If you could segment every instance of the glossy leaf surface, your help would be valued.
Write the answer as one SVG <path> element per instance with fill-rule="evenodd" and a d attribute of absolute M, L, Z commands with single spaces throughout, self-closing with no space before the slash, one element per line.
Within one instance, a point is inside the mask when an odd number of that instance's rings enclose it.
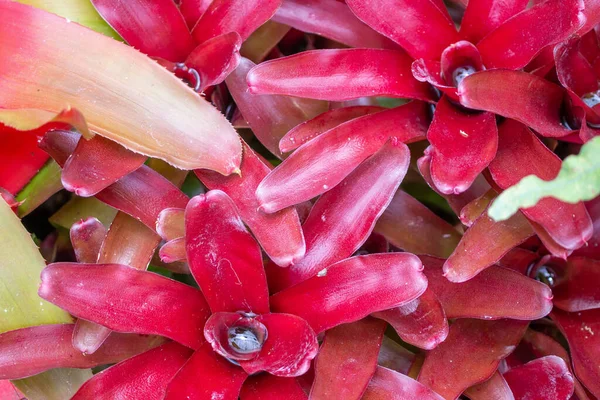
<path fill-rule="evenodd" d="M 499 27 L 504 22 L 525 9 L 529 0 L 516 0 L 512 1 L 492 0 L 478 0 L 470 2 L 467 7 L 461 23 L 460 34 L 462 38 L 476 44 L 489 33 Z"/>
<path fill-rule="evenodd" d="M 70 239 L 78 262 L 87 263 L 93 263 L 97 262 L 99 253 L 103 242 L 106 236 L 107 230 L 98 219 L 91 217 L 84 220 L 81 220 L 73 225 L 70 230 Z"/>
<path fill-rule="evenodd" d="M 240 400 L 276 400 L 280 399 L 293 400 L 307 400 L 308 396 L 304 392 L 298 382 L 293 378 L 286 378 L 278 377 L 268 374 L 260 374 L 248 378 L 243 387 L 240 396 Z"/>
<path fill-rule="evenodd" d="M 554 304 L 559 308 L 565 311 L 574 312 L 582 311 L 591 309 L 600 308 L 600 291 L 596 283 L 598 282 L 600 271 L 600 262 L 582 257 L 572 257 L 568 259 L 564 274 L 559 279 L 555 287 L 553 287 L 554 299 Z"/>
<path fill-rule="evenodd" d="M 511 369 L 504 374 L 504 377 L 511 389 L 516 399 L 520 399 L 543 400 L 547 399 L 566 400 L 570 399 L 574 389 L 574 379 L 569 371 L 565 362 L 560 358 L 556 356 L 547 356 L 532 361 L 526 364 Z"/>
<path fill-rule="evenodd" d="M 440 400 L 443 398 L 435 393 L 426 386 L 407 376 L 388 369 L 383 367 L 377 367 L 374 375 L 363 397 L 363 400 Z"/>
<path fill-rule="evenodd" d="M 468 388 L 463 394 L 471 400 L 486 400 L 490 399 L 503 400 L 516 400 L 511 390 L 506 381 L 499 372 L 495 372 L 488 380 Z"/>

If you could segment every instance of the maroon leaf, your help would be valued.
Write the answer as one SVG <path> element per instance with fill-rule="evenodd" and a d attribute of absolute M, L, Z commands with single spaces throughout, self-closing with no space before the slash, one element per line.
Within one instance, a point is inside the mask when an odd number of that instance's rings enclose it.
<path fill-rule="evenodd" d="M 179 10 L 183 16 L 186 22 L 189 29 L 191 30 L 209 6 L 213 0 L 181 0 L 179 3 Z"/>
<path fill-rule="evenodd" d="M 221 190 L 233 199 L 239 213 L 271 260 L 279 266 L 287 266 L 297 261 L 303 257 L 306 250 L 305 243 L 298 215 L 295 209 L 290 208 L 271 214 L 267 214 L 259 210 L 259 203 L 254 193 L 259 184 L 270 171 L 269 166 L 259 158 L 257 154 L 244 143 L 241 167 L 241 176 L 233 174 L 226 177 L 213 171 L 203 170 L 196 170 L 195 173 L 208 188 L 214 190 Z"/>
<path fill-rule="evenodd" d="M 161 346 L 124 361 L 97 374 L 83 385 L 72 398 L 72 400 L 84 400 L 88 399 L 109 400 L 120 398 L 129 398 L 133 394 L 138 398 L 142 398 L 146 400 L 162 400 L 165 395 L 167 386 L 192 353 L 192 350 L 174 342 L 170 342 Z"/>
<path fill-rule="evenodd" d="M 77 317 L 92 321 L 116 331 L 160 335 L 170 338 L 192 348 L 198 348 L 204 341 L 202 329 L 209 313 L 208 307 L 200 291 L 191 287 L 156 274 L 137 270 L 127 266 L 115 264 L 96 264 L 53 263 L 42 271 L 42 283 L 39 290 L 39 296 L 66 310 Z"/>
<path fill-rule="evenodd" d="M 507 320 L 488 321 L 468 319 L 461 319 L 454 322 L 450 327 L 450 331 L 447 339 L 426 355 L 418 380 L 447 399 L 455 399 L 466 389 L 474 384 L 482 382 L 492 376 L 502 359 L 509 355 L 514 349 L 525 332 L 528 323 L 523 321 Z"/>
<path fill-rule="evenodd" d="M 434 292 L 428 288 L 420 297 L 406 304 L 387 310 L 379 312 L 373 314 L 374 317 L 382 319 L 389 323 L 395 330 L 402 340 L 417 347 L 428 350 L 432 349 L 445 340 L 448 334 L 448 324 L 444 310 L 441 305 Z"/>
<path fill-rule="evenodd" d="M 576 32 L 585 21 L 583 0 L 548 0 L 518 14 L 498 27 L 477 44 L 487 68 L 494 68 L 519 69 L 527 65 L 545 46 L 555 44 L 564 40 Z"/>
<path fill-rule="evenodd" d="M 413 78 L 411 72 L 412 58 L 400 50 L 374 49 L 326 49 L 324 50 L 306 51 L 298 54 L 265 62 L 252 69 L 248 74 L 247 79 L 251 92 L 257 94 L 276 94 L 311 98 L 324 100 L 339 101 L 354 99 L 365 96 L 387 96 L 409 98 L 430 101 L 434 99 L 433 94 L 428 85 Z M 377 60 L 367 64 L 363 60 Z"/>
<path fill-rule="evenodd" d="M 222 357 L 216 354 L 208 343 L 204 343 L 201 347 L 196 350 L 174 377 L 168 385 L 164 400 L 203 399 L 237 400 L 242 386 L 248 375 L 241 369 Z M 201 383 L 197 380 L 201 379 Z"/>
<path fill-rule="evenodd" d="M 570 399 L 574 391 L 574 379 L 570 372 L 565 362 L 560 358 L 556 356 L 548 356 L 531 361 L 524 365 L 511 369 L 503 375 L 513 393 L 516 399 L 546 400 L 547 399 L 566 400 Z"/>
<path fill-rule="evenodd" d="M 489 205 L 493 199 L 497 197 L 497 193 L 495 189 L 491 189 L 481 196 L 475 199 L 463 207 L 460 211 L 459 218 L 464 225 L 471 227 L 477 219 L 482 215 L 485 210 Z"/>
<path fill-rule="evenodd" d="M 563 274 L 559 279 L 557 284 L 553 288 L 555 306 L 565 311 L 574 312 L 600 308 L 600 289 L 597 284 L 600 278 L 600 261 L 593 260 L 581 257 L 572 257 L 568 259 L 566 268 Z"/>
<path fill-rule="evenodd" d="M 477 0 L 469 3 L 465 11 L 461 24 L 460 33 L 461 37 L 473 43 L 477 43 L 489 33 L 503 24 L 504 22 L 525 9 L 529 0 L 515 0 L 506 2 L 501 0 Z"/>
<path fill-rule="evenodd" d="M 389 203 L 407 171 L 410 155 L 407 146 L 392 139 L 375 154 L 362 164 L 337 186 L 320 197 L 313 207 L 309 216 L 303 226 L 307 247 L 306 255 L 298 262 L 285 269 L 268 269 L 268 277 L 270 286 L 277 291 L 316 275 L 322 269 L 353 254 L 366 240 L 371 233 L 377 220 Z"/>
<path fill-rule="evenodd" d="M 78 262 L 87 263 L 93 263 L 97 262 L 100 249 L 108 231 L 106 229 L 99 220 L 93 217 L 89 217 L 84 220 L 83 219 L 73 224 L 70 230 L 70 238 Z"/>
<path fill-rule="evenodd" d="M 149 55 L 166 59 L 172 61 L 183 61 L 193 48 L 194 43 L 184 19 L 172 0 L 142 0 L 128 1 L 124 3 L 118 0 L 92 0 L 92 4 L 104 19 L 132 46 Z"/>
<path fill-rule="evenodd" d="M 274 21 L 288 25 L 303 32 L 314 33 L 344 44 L 353 47 L 380 48 L 396 48 L 396 44 L 382 36 L 361 22 L 343 2 L 332 0 L 309 0 L 305 1 L 293 0 L 284 0 L 281 6 L 273 17 Z"/>
<path fill-rule="evenodd" d="M 408 253 L 388 253 L 353 257 L 327 267 L 317 275 L 271 297 L 271 306 L 273 310 L 295 314 L 307 320 L 317 333 L 341 324 L 356 321 L 374 312 L 388 309 L 413 300 L 425 291 L 427 283 L 421 271 L 422 265 L 417 257 Z"/>
<path fill-rule="evenodd" d="M 307 400 L 308 396 L 304 392 L 298 382 L 293 378 L 284 378 L 275 376 L 268 374 L 258 374 L 247 379 L 242 389 L 240 396 L 240 400 L 278 400 L 282 399 L 291 400 Z"/>
<path fill-rule="evenodd" d="M 521 71 L 495 70 L 476 72 L 464 79 L 458 86 L 458 92 L 461 104 L 470 108 L 488 111 L 517 120 L 531 127 L 543 136 L 550 137 L 564 137 L 574 132 L 564 127 L 561 122 L 561 110 L 565 90 L 557 85 L 537 76 Z"/>
<path fill-rule="evenodd" d="M 378 355 L 386 326 L 385 321 L 368 318 L 349 324 L 340 325 L 326 332 L 323 344 L 319 351 L 319 355 L 315 363 L 315 379 L 310 395 L 311 400 L 331 399 L 335 398 L 349 400 L 360 400 L 377 367 Z"/>
<path fill-rule="evenodd" d="M 424 272 L 428 279 L 430 288 L 436 295 L 441 303 L 448 318 L 476 318 L 489 319 L 508 318 L 524 320 L 532 320 L 544 317 L 552 310 L 552 292 L 547 285 L 522 275 L 512 270 L 496 266 L 492 266 L 486 269 L 473 278 L 463 283 L 452 283 L 443 276 L 441 266 L 443 260 L 422 256 L 425 267 Z M 494 301 L 490 302 L 491 297 Z"/>
<path fill-rule="evenodd" d="M 403 142 L 411 142 L 424 138 L 427 121 L 425 104 L 420 102 L 412 102 L 407 105 L 358 118 L 340 125 L 315 138 L 302 146 L 274 170 L 261 182 L 256 191 L 257 197 L 263 210 L 270 213 L 308 200 L 327 191 L 337 185 L 355 169 L 361 162 L 381 148 L 390 137 L 396 137 Z"/>
<path fill-rule="evenodd" d="M 204 13 L 203 13 L 192 31 L 192 36 L 198 43 L 202 43 L 214 37 L 231 32 L 237 32 L 241 37 L 243 41 L 249 37 L 251 33 L 264 23 L 271 18 L 281 3 L 281 0 L 213 0 Z"/>
<path fill-rule="evenodd" d="M 269 312 L 268 288 L 259 246 L 246 229 L 231 199 L 223 191 L 213 190 L 204 195 L 200 195 L 191 199 L 185 211 L 186 237 L 185 247 L 190 270 L 213 312 L 233 312 L 242 311 L 260 314 Z"/>
<path fill-rule="evenodd" d="M 393 371 L 383 367 L 378 367 L 365 392 L 362 400 L 442 400 L 442 397 L 432 391 L 431 389 L 407 376 Z"/>
<path fill-rule="evenodd" d="M 402 190 L 398 190 L 387 208 L 378 220 L 374 230 L 383 236 L 396 247 L 415 254 L 424 254 L 446 258 L 460 241 L 460 234 L 453 226 L 439 217 L 425 206 Z"/>
<path fill-rule="evenodd" d="M 74 328 L 74 324 L 60 324 L 58 325 L 43 325 L 10 331 L 0 334 L 0 379 L 19 379 L 35 375 L 54 368 L 86 368 L 118 362 L 145 351 L 159 344 L 162 340 L 156 337 L 124 334 L 113 334 L 105 343 L 102 349 L 91 355 L 86 355 L 75 349 L 71 344 L 71 338 Z"/>
<path fill-rule="evenodd" d="M 282 377 L 294 377 L 305 374 L 311 366 L 311 362 L 317 354 L 318 350 L 317 338 L 313 330 L 306 321 L 295 315 L 274 313 L 260 315 L 255 318 L 267 328 L 268 336 L 260 352 L 256 358 L 246 361 L 239 361 L 242 368 L 249 374 L 255 374 L 261 371 L 265 371 L 271 374 Z"/>
<path fill-rule="evenodd" d="M 527 175 L 533 174 L 544 180 L 550 180 L 555 178 L 560 170 L 561 160 L 551 151 L 525 126 L 515 121 L 507 120 L 499 128 L 500 141 L 497 156 L 489 167 L 492 179 L 503 189 L 515 184 Z M 523 214 L 531 220 L 540 224 L 557 244 L 571 250 L 582 246 L 592 235 L 592 224 L 583 203 L 568 204 L 553 198 L 546 198 L 538 202 L 536 206 L 521 210 Z"/>
<path fill-rule="evenodd" d="M 431 144 L 429 151 L 431 158 L 431 175 L 434 183 L 440 192 L 447 194 L 459 194 L 468 189 L 476 178 L 487 166 L 495 156 L 498 144 L 498 138 L 495 117 L 492 113 L 468 113 L 452 104 L 447 97 L 442 97 L 437 106 L 433 121 L 426 136 Z"/>
<path fill-rule="evenodd" d="M 434 1 L 426 0 L 416 2 L 404 0 L 376 0 L 365 2 L 358 0 L 347 0 L 347 4 L 356 15 L 375 30 L 397 42 L 415 59 L 438 59 L 443 50 L 449 45 L 459 40 L 459 36 L 452 22 Z M 395 10 L 404 10 L 401 13 Z"/>
<path fill-rule="evenodd" d="M 463 393 L 466 396 L 471 400 L 487 400 L 491 399 L 500 400 L 516 400 L 511 390 L 503 376 L 499 372 L 495 372 L 492 377 L 485 381 L 469 388 Z"/>

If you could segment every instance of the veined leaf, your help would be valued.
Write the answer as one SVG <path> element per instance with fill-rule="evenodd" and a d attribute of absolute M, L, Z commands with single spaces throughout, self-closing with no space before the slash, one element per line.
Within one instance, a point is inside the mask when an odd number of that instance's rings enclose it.
<path fill-rule="evenodd" d="M 518 183 L 503 192 L 490 207 L 488 213 L 490 217 L 497 221 L 506 220 L 516 213 L 519 208 L 527 208 L 536 205 L 539 200 L 546 197 L 552 197 L 568 203 L 575 203 L 595 198 L 600 192 L 600 159 L 598 155 L 600 151 L 600 138 L 596 137 L 583 145 L 579 154 L 570 156 L 563 161 L 560 172 L 556 178 L 550 181 L 545 181 L 534 175 L 527 176 Z"/>

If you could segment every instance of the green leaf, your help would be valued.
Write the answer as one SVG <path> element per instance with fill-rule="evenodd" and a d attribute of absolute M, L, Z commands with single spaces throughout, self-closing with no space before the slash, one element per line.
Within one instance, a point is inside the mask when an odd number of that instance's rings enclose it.
<path fill-rule="evenodd" d="M 29 326 L 48 324 L 69 323 L 73 321 L 68 313 L 38 297 L 37 292 L 40 281 L 40 272 L 45 267 L 45 263 L 30 235 L 4 200 L 0 199 L 0 333 Z M 74 392 L 83 382 L 91 376 L 89 370 L 64 370 L 55 370 L 27 379 L 14 382 L 30 400 L 41 399 L 49 400 L 70 398 Z"/>
<path fill-rule="evenodd" d="M 53 160 L 49 160 L 21 191 L 16 197 L 17 201 L 22 202 L 17 209 L 18 214 L 21 218 L 27 215 L 34 210 L 54 194 L 63 189 L 61 181 L 61 167 Z"/>
<path fill-rule="evenodd" d="M 519 208 L 527 208 L 536 205 L 539 200 L 546 197 L 552 197 L 568 203 L 575 203 L 595 198 L 600 192 L 600 137 L 596 137 L 582 146 L 579 155 L 571 155 L 563 161 L 560 172 L 554 180 L 544 181 L 534 175 L 526 176 L 520 182 L 504 191 L 489 208 L 488 215 L 496 221 L 506 220 L 516 213 Z"/>

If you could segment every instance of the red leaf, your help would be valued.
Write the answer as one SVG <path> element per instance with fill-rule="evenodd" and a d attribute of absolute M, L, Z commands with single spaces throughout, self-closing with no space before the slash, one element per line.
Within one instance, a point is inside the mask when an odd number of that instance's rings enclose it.
<path fill-rule="evenodd" d="M 89 217 L 73 224 L 70 230 L 70 239 L 78 262 L 85 263 L 97 263 L 100 250 L 107 233 L 106 229 L 99 220 L 93 217 Z"/>
<path fill-rule="evenodd" d="M 53 263 L 42 271 L 42 283 L 39 290 L 39 296 L 66 310 L 77 317 L 92 321 L 116 331 L 160 335 L 170 338 L 192 348 L 198 348 L 204 341 L 202 330 L 209 313 L 208 307 L 200 291 L 188 286 L 156 274 L 137 270 L 123 265 L 113 264 L 95 264 Z"/>
<path fill-rule="evenodd" d="M 557 284 L 553 287 L 554 299 L 554 304 L 559 308 L 566 311 L 573 312 L 582 311 L 591 309 L 600 308 L 600 289 L 597 284 L 600 278 L 600 261 L 593 260 L 580 257 L 572 257 L 568 259 L 564 275 L 560 277 Z"/>
<path fill-rule="evenodd" d="M 511 390 L 506 381 L 499 372 L 495 372 L 488 380 L 468 388 L 463 394 L 471 400 L 487 400 L 491 399 L 500 400 L 516 400 Z"/>
<path fill-rule="evenodd" d="M 327 191 L 337 185 L 353 171 L 361 162 L 381 148 L 390 137 L 396 137 L 403 142 L 410 142 L 424 138 L 427 121 L 425 104 L 420 102 L 412 102 L 407 105 L 358 118 L 340 125 L 315 138 L 302 146 L 276 168 L 261 182 L 256 191 L 256 195 L 263 210 L 270 213 L 308 200 Z"/>
<path fill-rule="evenodd" d="M 407 146 L 392 139 L 375 154 L 364 162 L 336 187 L 320 197 L 313 207 L 303 226 L 308 251 L 301 260 L 285 269 L 267 269 L 269 285 L 275 292 L 311 277 L 330 265 L 352 255 L 366 241 L 379 217 L 384 211 L 407 172 L 410 156 Z"/>
<path fill-rule="evenodd" d="M 533 174 L 544 180 L 550 180 L 555 178 L 560 170 L 561 160 L 551 151 L 526 127 L 515 121 L 507 120 L 499 128 L 500 141 L 497 156 L 489 167 L 492 179 L 503 189 L 515 184 L 527 175 Z M 538 202 L 536 206 L 521 210 L 523 214 L 531 220 L 540 224 L 557 244 L 571 250 L 581 247 L 592 235 L 592 224 L 583 203 L 568 204 L 553 198 L 547 198 Z"/>
<path fill-rule="evenodd" d="M 268 374 L 258 374 L 247 379 L 242 389 L 240 396 L 241 400 L 307 400 L 308 398 L 295 378 L 284 378 L 275 376 Z"/>
<path fill-rule="evenodd" d="M 444 12 L 432 0 L 425 0 L 416 2 L 408 0 L 374 0 L 367 2 L 356 0 L 347 0 L 350 9 L 363 21 L 377 31 L 398 43 L 415 59 L 421 58 L 434 60 L 439 58 L 443 50 L 449 45 L 459 40 L 459 36 L 452 22 Z"/>
<path fill-rule="evenodd" d="M 232 175 L 225 177 L 212 171 L 204 170 L 196 170 L 195 172 L 199 179 L 210 189 L 223 191 L 233 200 L 242 219 L 248 226 L 264 250 L 274 263 L 280 266 L 287 266 L 292 263 L 296 262 L 304 256 L 306 250 L 305 243 L 298 215 L 295 209 L 290 208 L 271 214 L 267 214 L 259 210 L 259 203 L 255 195 L 255 191 L 259 184 L 270 171 L 269 166 L 248 146 L 244 142 L 243 147 L 243 154 L 241 166 L 241 175 Z"/>
<path fill-rule="evenodd" d="M 191 350 L 174 342 L 170 342 L 161 346 L 124 361 L 97 374 L 83 385 L 70 400 L 85 400 L 89 399 L 102 400 L 111 400 L 119 398 L 130 398 L 133 394 L 138 398 L 146 400 L 163 400 L 169 383 L 192 354 Z"/>
<path fill-rule="evenodd" d="M 2 161 L 2 168 L 0 168 L 0 186 L 12 194 L 17 194 L 33 177 L 48 159 L 48 155 L 43 151 L 38 148 L 38 137 L 35 131 L 23 132 L 10 128 L 0 124 L 0 141 L 3 145 L 0 149 L 0 158 Z"/>
<path fill-rule="evenodd" d="M 0 381 L 0 395 L 2 399 L 9 400 L 20 400 L 24 398 L 21 392 L 8 380 Z"/>
<path fill-rule="evenodd" d="M 511 1 L 493 0 L 476 0 L 470 2 L 466 9 L 461 23 L 460 32 L 461 37 L 473 43 L 477 43 L 489 33 L 503 24 L 504 22 L 525 9 L 529 2 L 528 0 L 515 0 Z"/>
<path fill-rule="evenodd" d="M 478 49 L 472 43 L 462 40 L 449 46 L 442 52 L 440 65 L 441 75 L 447 85 L 456 87 L 465 76 L 460 72 L 467 72 L 459 68 L 470 68 L 479 71 L 485 69 Z M 451 100 L 457 100 L 454 96 Z"/>
<path fill-rule="evenodd" d="M 44 325 L 24 328 L 0 334 L 0 379 L 20 379 L 35 375 L 54 368 L 86 368 L 118 362 L 145 351 L 159 344 L 161 340 L 155 337 L 124 334 L 114 334 L 106 342 L 102 349 L 91 355 L 86 355 L 75 349 L 71 344 L 71 338 L 74 328 L 74 324 L 60 324 L 58 325 Z"/>
<path fill-rule="evenodd" d="M 92 196 L 114 183 L 121 178 L 139 168 L 146 160 L 145 156 L 130 151 L 117 143 L 98 135 L 89 140 L 81 139 L 63 167 L 61 178 L 62 183 L 65 188 L 79 196 L 86 197 Z"/>
<path fill-rule="evenodd" d="M 439 217 L 425 206 L 402 190 L 398 190 L 390 203 L 378 220 L 374 231 L 383 235 L 393 245 L 408 252 L 419 254 L 424 254 L 446 258 L 460 241 L 460 234 L 453 226 Z"/>
<path fill-rule="evenodd" d="M 560 358 L 556 356 L 547 356 L 532 361 L 524 365 L 511 369 L 504 374 L 504 377 L 514 394 L 516 399 L 541 400 L 551 399 L 560 400 L 569 400 L 574 391 L 574 379 L 570 372 L 565 362 Z"/>
<path fill-rule="evenodd" d="M 552 292 L 547 285 L 529 278 L 509 269 L 493 266 L 486 269 L 473 278 L 463 283 L 453 283 L 443 277 L 441 268 L 442 260 L 421 256 L 425 266 L 424 272 L 428 279 L 430 288 L 436 295 L 441 303 L 448 318 L 473 318 L 490 319 L 507 318 L 523 320 L 532 320 L 544 317 L 552 310 Z M 494 301 L 490 302 L 491 297 Z"/>
<path fill-rule="evenodd" d="M 160 260 L 165 263 L 173 263 L 186 260 L 186 242 L 184 237 L 179 237 L 181 238 L 174 239 L 167 242 L 160 248 L 159 253 Z"/>
<path fill-rule="evenodd" d="M 268 336 L 260 352 L 256 358 L 246 361 L 239 361 L 242 368 L 249 374 L 255 374 L 261 371 L 265 371 L 273 375 L 284 377 L 294 377 L 302 375 L 307 372 L 311 365 L 311 362 L 317 354 L 319 348 L 317 338 L 313 330 L 306 321 L 295 315 L 275 313 L 259 315 L 255 318 L 267 328 Z"/>
<path fill-rule="evenodd" d="M 509 320 L 487 321 L 468 319 L 461 319 L 454 322 L 450 327 L 450 331 L 447 339 L 426 355 L 418 380 L 447 399 L 456 399 L 467 388 L 477 383 L 482 382 L 492 376 L 502 359 L 509 355 L 514 349 L 525 332 L 528 322 Z"/>
<path fill-rule="evenodd" d="M 242 311 L 260 314 L 269 312 L 269 305 L 267 283 L 259 246 L 246 229 L 231 199 L 222 191 L 214 190 L 190 199 L 185 212 L 186 250 L 190 270 L 213 312 L 233 312 Z"/>
<path fill-rule="evenodd" d="M 374 317 L 382 319 L 389 323 L 395 330 L 402 340 L 417 347 L 428 350 L 432 349 L 445 340 L 448 334 L 448 324 L 444 310 L 441 305 L 434 292 L 428 288 L 420 297 L 406 304 L 387 310 L 379 312 L 373 314 Z"/>
<path fill-rule="evenodd" d="M 272 17 L 281 3 L 281 0 L 213 0 L 204 13 L 203 13 L 192 31 L 192 36 L 198 43 L 202 43 L 214 37 L 231 32 L 237 32 L 241 37 L 244 42 L 256 29 Z"/>
<path fill-rule="evenodd" d="M 495 29 L 477 44 L 487 68 L 521 69 L 525 66 L 546 46 L 558 43 L 566 39 L 577 31 L 585 21 L 585 17 L 583 13 L 584 5 L 582 0 L 548 0 L 518 14 Z"/>
<path fill-rule="evenodd" d="M 488 111 L 519 121 L 531 127 L 543 136 L 550 137 L 561 137 L 569 135 L 572 131 L 564 127 L 561 122 L 561 111 L 565 90 L 557 85 L 537 76 L 520 71 L 496 70 L 480 71 L 466 78 L 458 85 L 458 92 L 461 104 L 470 108 Z"/>
<path fill-rule="evenodd" d="M 488 112 L 471 114 L 451 104 L 448 98 L 444 96 L 438 103 L 432 123 L 427 133 L 427 137 L 432 146 L 427 150 L 431 156 L 431 175 L 434 183 L 440 192 L 447 194 L 460 194 L 469 188 L 476 178 L 488 165 L 493 159 L 497 151 L 498 139 L 495 116 Z"/>
<path fill-rule="evenodd" d="M 335 327 L 327 332 L 315 363 L 315 380 L 310 393 L 310 400 L 342 399 L 347 400 L 360 400 L 377 367 L 377 360 L 386 325 L 384 321 L 368 318 L 350 324 L 346 324 Z"/>
<path fill-rule="evenodd" d="M 354 99 L 364 96 L 388 96 L 432 101 L 434 97 L 429 85 L 418 81 L 412 77 L 411 69 L 412 59 L 404 52 L 397 50 L 373 49 L 327 49 L 309 51 L 265 62 L 252 69 L 247 76 L 250 92 L 257 94 L 276 94 L 311 98 L 324 100 L 339 101 Z M 374 60 L 366 64 L 364 60 Z"/>
<path fill-rule="evenodd" d="M 365 400 L 441 400 L 443 398 L 422 384 L 407 376 L 382 367 L 378 367 L 362 399 Z"/>
<path fill-rule="evenodd" d="M 206 11 L 213 0 L 180 0 L 179 5 L 179 10 L 183 16 L 189 29 L 193 29 L 197 22 L 205 11 Z"/>
<path fill-rule="evenodd" d="M 356 321 L 374 312 L 388 309 L 413 300 L 425 291 L 427 284 L 425 277 L 421 272 L 422 266 L 420 260 L 414 255 L 407 253 L 385 253 L 353 257 L 329 266 L 317 275 L 270 297 L 272 310 L 294 314 L 306 319 L 317 333 L 341 324 Z"/>
<path fill-rule="evenodd" d="M 164 400 L 179 400 L 184 399 L 207 400 L 217 399 L 224 400 L 237 400 L 242 386 L 248 375 L 240 368 L 214 352 L 210 344 L 204 343 L 192 355 L 169 383 Z"/>
<path fill-rule="evenodd" d="M 304 32 L 317 34 L 351 47 L 376 48 L 397 48 L 396 44 L 374 31 L 359 20 L 345 4 L 334 0 L 284 0 L 281 6 L 273 17 L 274 21 L 287 25 Z"/>
<path fill-rule="evenodd" d="M 316 137 L 346 122 L 367 115 L 386 110 L 384 108 L 376 106 L 351 106 L 331 110 L 321 114 L 314 118 L 299 124 L 285 134 L 281 139 L 279 143 L 279 148 L 282 153 L 291 152 Z"/>
<path fill-rule="evenodd" d="M 194 42 L 184 20 L 173 0 L 138 0 L 123 2 L 119 0 L 91 0 L 93 5 L 100 14 L 130 45 L 151 56 L 163 58 L 172 61 L 183 61 L 193 48 Z"/>

